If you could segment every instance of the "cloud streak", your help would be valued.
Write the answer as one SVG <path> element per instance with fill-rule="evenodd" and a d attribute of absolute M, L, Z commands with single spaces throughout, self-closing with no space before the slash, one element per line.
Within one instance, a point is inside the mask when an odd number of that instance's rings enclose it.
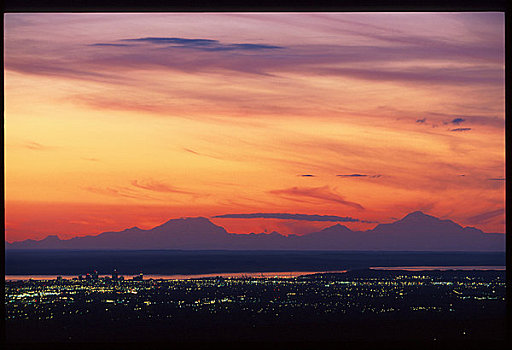
<path fill-rule="evenodd" d="M 114 187 L 97 188 L 99 187 L 85 187 L 84 189 L 92 193 L 104 195 L 114 197 L 120 197 L 133 199 L 140 200 L 156 200 L 156 198 L 139 193 L 130 188 L 124 187 L 112 188 Z"/>
<path fill-rule="evenodd" d="M 337 177 L 354 178 L 364 178 L 362 177 L 371 178 L 378 178 L 383 176 L 380 174 L 373 175 L 361 174 L 338 174 Z"/>
<path fill-rule="evenodd" d="M 463 84 L 502 84 L 504 80 L 504 70 L 497 66 L 503 63 L 503 48 L 499 45 L 492 46 L 487 43 L 477 42 L 465 44 L 433 40 L 418 34 L 404 38 L 379 35 L 372 39 L 385 40 L 376 42 L 372 45 L 308 44 L 282 46 L 268 43 L 252 43 L 244 42 L 226 43 L 219 40 L 208 38 L 154 37 L 128 38 L 107 42 L 100 42 L 85 44 L 88 50 L 79 47 L 73 48 L 56 59 L 50 56 L 52 50 L 42 46 L 32 49 L 38 58 L 36 62 L 33 57 L 16 57 L 15 51 L 24 51 L 20 48 L 14 51 L 10 49 L 5 61 L 6 69 L 10 69 L 34 74 L 55 75 L 68 75 L 75 78 L 86 79 L 108 78 L 111 71 L 109 67 L 115 64 L 116 70 L 138 67 L 163 67 L 174 70 L 189 72 L 226 70 L 256 74 L 269 75 L 281 72 L 290 72 L 337 76 L 373 81 L 391 81 L 408 83 Z M 410 66 L 396 70 L 385 68 L 376 69 L 378 62 L 414 62 L 418 60 L 437 60 L 439 59 L 457 62 L 462 59 L 472 62 L 472 67 L 438 67 Z M 371 64 L 372 68 L 359 68 L 365 63 Z M 195 55 L 189 54 L 192 49 Z"/>
<path fill-rule="evenodd" d="M 234 43 L 230 44 L 222 43 L 218 40 L 210 39 L 195 39 L 172 37 L 145 37 L 143 38 L 138 38 L 122 39 L 118 41 L 139 44 L 151 44 L 159 46 L 166 45 L 164 48 L 171 49 L 182 48 L 206 51 L 251 51 L 264 50 L 283 49 L 283 47 L 274 45 L 247 43 Z M 90 46 L 111 46 L 120 47 L 135 46 L 132 44 L 101 43 L 95 43 Z"/>
<path fill-rule="evenodd" d="M 22 147 L 32 150 L 40 151 L 44 151 L 53 149 L 53 147 L 47 146 L 41 144 L 36 142 L 30 141 L 31 142 L 26 142 Z"/>
<path fill-rule="evenodd" d="M 324 74 L 344 76 L 350 78 L 373 81 L 409 83 L 462 85 L 463 84 L 494 84 L 498 82 L 503 82 L 503 70 L 500 68 L 485 68 L 481 67 L 467 68 L 457 68 L 453 67 L 447 68 L 429 68 L 415 67 L 413 68 L 397 70 L 381 69 L 340 68 L 320 68 L 315 71 Z"/>
<path fill-rule="evenodd" d="M 343 197 L 331 191 L 327 185 L 323 187 L 305 188 L 294 187 L 286 189 L 269 191 L 269 193 L 280 196 L 283 196 L 289 199 L 302 202 L 304 198 L 306 199 L 310 198 L 315 199 L 319 199 L 324 201 L 336 203 L 362 210 L 366 209 L 361 204 L 354 202 L 345 200 Z"/>
<path fill-rule="evenodd" d="M 345 217 L 326 215 L 299 214 L 281 213 L 251 213 L 249 214 L 228 214 L 213 216 L 213 218 L 225 218 L 248 219 L 253 219 L 257 218 L 272 219 L 294 220 L 307 221 L 317 221 L 340 222 L 361 222 L 361 220 L 355 218 L 349 217 Z"/>
<path fill-rule="evenodd" d="M 98 46 L 117 47 L 128 47 L 131 45 L 127 44 L 123 44 L 109 43 L 96 43 L 88 45 L 91 46 Z"/>
<path fill-rule="evenodd" d="M 142 182 L 138 180 L 134 180 L 130 183 L 134 186 L 138 188 L 155 192 L 171 193 L 188 194 L 194 194 L 190 192 L 177 189 L 166 184 L 161 182 L 150 180 Z"/>
<path fill-rule="evenodd" d="M 505 212 L 506 211 L 502 208 L 499 209 L 486 212 L 476 215 L 472 216 L 467 219 L 469 223 L 474 224 L 478 224 L 485 223 L 489 221 L 490 221 L 496 217 L 505 215 L 504 214 Z"/>
<path fill-rule="evenodd" d="M 449 131 L 456 132 L 463 132 L 472 130 L 472 128 L 454 128 L 456 129 L 452 129 Z"/>
<path fill-rule="evenodd" d="M 496 116 L 488 115 L 461 115 L 455 119 L 450 115 L 445 113 L 433 112 L 427 112 L 430 116 L 438 122 L 441 122 L 446 125 L 452 123 L 458 125 L 457 123 L 462 123 L 474 125 L 494 127 L 497 128 L 504 128 L 505 124 L 505 119 Z M 446 118 L 450 118 L 450 121 L 446 121 Z"/>
<path fill-rule="evenodd" d="M 451 123 L 457 125 L 458 125 L 465 121 L 465 119 L 463 118 L 453 118 L 455 119 L 451 120 Z"/>

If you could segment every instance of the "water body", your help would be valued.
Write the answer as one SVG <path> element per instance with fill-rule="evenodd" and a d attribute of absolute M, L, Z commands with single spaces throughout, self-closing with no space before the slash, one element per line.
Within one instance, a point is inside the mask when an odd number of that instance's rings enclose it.
<path fill-rule="evenodd" d="M 212 278 L 218 277 L 227 278 L 242 278 L 246 277 L 255 278 L 291 278 L 306 275 L 320 273 L 342 273 L 347 271 L 345 270 L 340 270 L 338 271 L 303 271 L 269 272 L 260 272 L 256 273 L 252 272 L 236 273 L 218 273 L 202 274 L 180 275 L 144 275 L 142 279 L 147 280 L 152 279 L 157 280 L 161 279 L 168 280 L 182 280 L 189 279 Z M 5 281 L 36 280 L 54 280 L 58 277 L 69 280 L 78 277 L 71 275 L 63 275 L 65 276 L 57 275 L 5 275 Z M 138 275 L 122 275 L 127 281 Z M 99 275 L 100 278 L 111 277 L 111 275 Z"/>
<path fill-rule="evenodd" d="M 437 270 L 442 271 L 456 270 L 461 271 L 471 271 L 475 270 L 482 271 L 496 270 L 501 271 L 505 271 L 507 266 L 396 266 L 394 267 L 372 267 L 369 269 L 376 270 L 380 270 L 393 271 L 397 270 L 402 271 L 433 271 Z"/>
<path fill-rule="evenodd" d="M 323 273 L 344 273 L 348 270 L 339 270 L 335 271 L 292 271 L 270 272 L 265 272 L 221 273 L 199 274 L 184 275 L 180 274 L 176 275 L 158 275 L 152 274 L 143 276 L 144 281 L 152 279 L 157 280 L 184 280 L 189 279 L 212 278 L 218 277 L 227 278 L 290 278 L 307 275 Z M 400 271 L 448 271 L 452 270 L 459 271 L 505 271 L 507 266 L 402 266 L 400 267 L 370 267 L 371 270 Z M 6 275 L 5 278 L 6 281 L 49 280 L 54 280 L 58 277 L 68 280 L 78 277 L 71 275 Z M 138 275 L 123 275 L 125 280 L 129 280 Z M 100 278 L 111 277 L 110 275 L 99 275 Z"/>
<path fill-rule="evenodd" d="M 355 269 L 366 269 L 372 267 L 451 266 L 506 266 L 505 252 L 488 253 L 476 252 L 391 252 L 369 251 L 203 251 L 160 250 L 156 251 L 93 251 L 37 250 L 5 250 L 5 275 L 47 275 L 76 276 L 97 270 L 99 274 L 108 275 L 115 269 L 122 275 L 137 275 L 142 272 L 146 275 L 205 275 L 263 273 L 274 273 L 281 272 L 285 275 L 291 272 L 311 273 Z"/>

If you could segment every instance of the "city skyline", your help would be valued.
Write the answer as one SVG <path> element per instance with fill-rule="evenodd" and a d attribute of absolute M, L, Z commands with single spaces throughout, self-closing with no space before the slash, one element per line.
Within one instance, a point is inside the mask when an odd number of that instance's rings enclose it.
<path fill-rule="evenodd" d="M 212 342 L 223 340 L 258 341 L 258 347 L 265 341 L 278 341 L 281 348 L 291 340 L 295 349 L 298 341 L 338 341 L 369 341 L 374 342 L 386 340 L 433 341 L 438 348 L 445 341 L 470 341 L 488 348 L 504 343 L 506 328 L 501 320 L 504 316 L 506 283 L 504 271 L 379 271 L 362 269 L 331 274 L 321 273 L 284 278 L 280 277 L 199 278 L 178 280 L 154 279 L 142 279 L 118 280 L 104 277 L 45 280 L 6 281 L 6 335 L 13 346 L 32 341 L 76 342 L 109 340 L 111 349 L 119 341 L 167 342 L 164 346 L 169 347 L 169 342 L 206 340 Z"/>
<path fill-rule="evenodd" d="M 171 218 L 203 216 L 232 233 L 269 232 L 304 235 L 333 225 L 335 219 L 352 230 L 365 231 L 418 210 L 487 232 L 505 233 L 504 14 L 499 12 L 465 13 L 182 13 L 109 14 L 63 13 L 5 14 L 5 240 L 42 239 L 51 234 L 66 239 L 136 226 L 147 230 Z"/>

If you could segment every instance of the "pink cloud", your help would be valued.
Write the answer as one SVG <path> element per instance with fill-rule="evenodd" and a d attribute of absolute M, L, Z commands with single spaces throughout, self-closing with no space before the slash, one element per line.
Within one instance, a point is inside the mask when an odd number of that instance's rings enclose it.
<path fill-rule="evenodd" d="M 144 181 L 134 180 L 130 183 L 135 187 L 156 192 L 174 193 L 189 194 L 193 194 L 190 192 L 181 190 L 170 186 L 164 183 L 152 180 Z"/>
<path fill-rule="evenodd" d="M 309 198 L 320 199 L 320 200 L 338 203 L 358 209 L 364 210 L 365 208 L 358 203 L 345 200 L 343 197 L 331 191 L 327 185 L 323 187 L 305 188 L 292 187 L 287 189 L 269 191 L 269 193 L 274 194 L 279 196 L 283 195 L 288 199 L 303 202 L 302 198 Z"/>

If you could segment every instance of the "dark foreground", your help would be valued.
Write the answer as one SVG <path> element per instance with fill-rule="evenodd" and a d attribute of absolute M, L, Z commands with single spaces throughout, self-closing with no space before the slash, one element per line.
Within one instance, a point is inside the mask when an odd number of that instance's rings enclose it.
<path fill-rule="evenodd" d="M 355 270 L 340 274 L 321 274 L 290 278 L 214 278 L 191 280 L 173 280 L 115 281 L 111 279 L 86 280 L 22 281 L 6 283 L 6 340 L 11 347 L 22 348 L 49 343 L 53 346 L 89 347 L 107 343 L 111 346 L 121 346 L 125 343 L 138 342 L 159 344 L 202 345 L 221 342 L 227 349 L 241 342 L 244 346 L 273 343 L 304 349 L 309 344 L 344 344 L 348 347 L 389 348 L 404 348 L 420 344 L 437 347 L 457 345 L 467 349 L 500 347 L 505 342 L 505 271 L 431 271 L 419 272 Z"/>

